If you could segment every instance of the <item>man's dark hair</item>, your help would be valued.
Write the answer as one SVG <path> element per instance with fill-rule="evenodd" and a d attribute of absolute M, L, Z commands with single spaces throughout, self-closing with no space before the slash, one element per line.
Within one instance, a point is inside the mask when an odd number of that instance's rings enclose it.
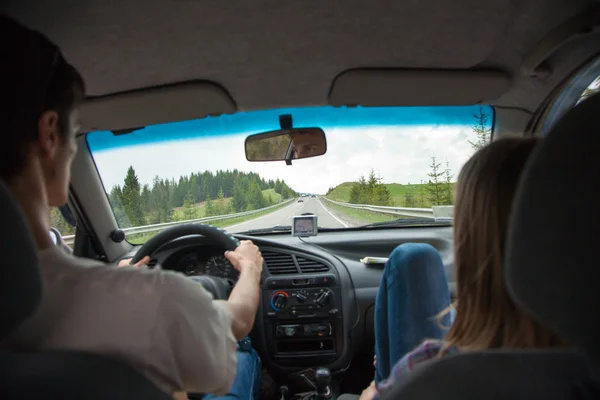
<path fill-rule="evenodd" d="M 68 133 L 68 117 L 71 112 L 84 97 L 85 85 L 79 72 L 64 59 L 58 47 L 42 34 L 27 28 L 9 17 L 0 15 L 0 57 L 2 61 L 0 67 L 0 141 L 0 179 L 10 181 L 26 167 L 29 147 L 38 138 L 38 121 L 43 113 L 50 110 L 57 112 L 59 132 L 62 140 L 66 140 Z"/>

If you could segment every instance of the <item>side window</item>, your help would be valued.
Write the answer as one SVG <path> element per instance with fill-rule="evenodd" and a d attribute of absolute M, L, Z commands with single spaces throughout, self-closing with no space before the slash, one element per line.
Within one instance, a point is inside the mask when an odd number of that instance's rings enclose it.
<path fill-rule="evenodd" d="M 576 104 L 578 104 L 597 92 L 600 92 L 600 75 L 595 78 L 583 92 L 580 97 Z"/>
<path fill-rule="evenodd" d="M 547 109 L 539 127 L 539 131 L 542 136 L 546 135 L 565 114 L 574 107 L 600 91 L 600 56 L 596 58 L 583 67 L 559 88 L 559 91 Z"/>
<path fill-rule="evenodd" d="M 74 241 L 75 227 L 68 222 L 63 216 L 59 208 L 53 206 L 50 210 L 50 226 L 60 233 L 62 237 L 65 244 L 72 247 Z"/>

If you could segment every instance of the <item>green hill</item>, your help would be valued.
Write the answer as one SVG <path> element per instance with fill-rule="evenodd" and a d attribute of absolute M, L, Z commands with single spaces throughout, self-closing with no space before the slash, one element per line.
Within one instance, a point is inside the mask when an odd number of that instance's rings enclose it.
<path fill-rule="evenodd" d="M 407 184 L 391 183 L 385 185 L 390 193 L 392 198 L 393 205 L 400 207 L 407 207 L 407 206 L 428 208 L 431 207 L 431 203 L 427 197 L 426 184 Z M 350 197 L 350 191 L 354 183 L 355 182 L 344 182 L 333 189 L 326 197 L 332 200 L 342 202 L 348 202 Z M 410 204 L 410 197 L 412 196 L 413 204 L 406 205 L 407 196 L 408 194 Z M 453 183 L 453 188 L 456 186 Z"/>

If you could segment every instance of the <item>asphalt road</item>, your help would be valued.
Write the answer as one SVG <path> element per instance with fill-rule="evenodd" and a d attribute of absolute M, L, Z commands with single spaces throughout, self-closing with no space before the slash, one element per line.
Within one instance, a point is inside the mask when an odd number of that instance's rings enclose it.
<path fill-rule="evenodd" d="M 342 217 L 335 215 L 325 208 L 321 200 L 317 197 L 304 197 L 302 203 L 296 200 L 289 205 L 277 210 L 272 213 L 244 222 L 224 228 L 231 233 L 238 233 L 250 230 L 268 228 L 275 226 L 290 226 L 292 222 L 292 217 L 298 215 L 305 213 L 312 213 L 318 216 L 318 226 L 321 228 L 343 228 L 351 226 L 349 222 L 343 220 Z"/>

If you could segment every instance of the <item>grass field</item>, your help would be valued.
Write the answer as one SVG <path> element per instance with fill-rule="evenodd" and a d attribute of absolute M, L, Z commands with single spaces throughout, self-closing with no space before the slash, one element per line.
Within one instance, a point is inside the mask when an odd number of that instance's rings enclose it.
<path fill-rule="evenodd" d="M 418 207 L 427 208 L 431 207 L 431 203 L 427 197 L 426 185 L 418 184 L 404 184 L 392 183 L 386 185 L 392 197 L 392 206 L 405 207 L 406 205 L 406 195 L 408 194 L 412 195 L 415 203 L 414 207 Z M 352 182 L 346 182 L 339 185 L 329 194 L 326 197 L 332 200 L 340 202 L 349 202 L 351 188 L 354 183 Z"/>
<path fill-rule="evenodd" d="M 347 219 L 351 220 L 354 223 L 360 225 L 371 223 L 391 221 L 403 217 L 394 215 L 389 215 L 363 210 L 346 207 L 334 204 L 325 200 L 322 201 L 324 206 L 337 213 L 342 214 L 348 217 Z"/>

